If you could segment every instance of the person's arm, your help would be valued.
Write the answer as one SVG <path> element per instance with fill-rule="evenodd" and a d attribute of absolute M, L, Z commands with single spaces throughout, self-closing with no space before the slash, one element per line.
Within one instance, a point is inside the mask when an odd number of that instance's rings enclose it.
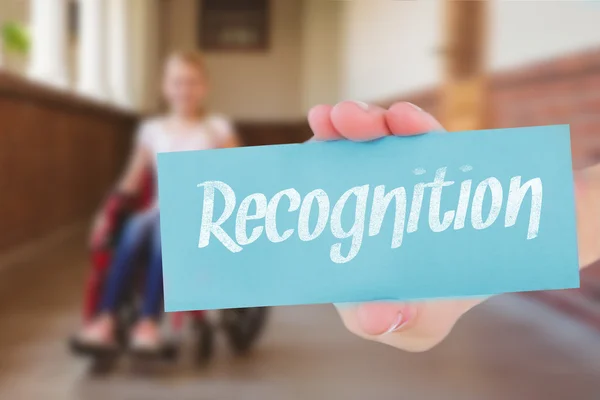
<path fill-rule="evenodd" d="M 212 129 L 218 143 L 218 148 L 234 148 L 242 146 L 241 140 L 240 140 L 236 129 L 233 123 L 229 119 L 221 115 L 217 115 L 211 118 L 210 125 L 211 129 Z"/>
<path fill-rule="evenodd" d="M 108 198 L 106 202 L 93 218 L 90 240 L 91 246 L 100 245 L 105 241 L 109 223 L 106 213 L 115 210 L 126 208 L 133 198 L 139 193 L 146 170 L 151 165 L 152 157 L 148 145 L 147 136 L 142 127 L 137 134 L 134 145 L 125 168 Z"/>
<path fill-rule="evenodd" d="M 151 160 L 151 156 L 146 146 L 142 144 L 137 144 L 130 155 L 125 169 L 117 182 L 115 190 L 121 194 L 133 196 L 138 194 L 141 188 L 142 180 L 147 169 L 150 165 Z"/>
<path fill-rule="evenodd" d="M 239 147 L 241 146 L 241 142 L 235 132 L 232 135 L 223 141 L 222 148 L 234 148 Z"/>

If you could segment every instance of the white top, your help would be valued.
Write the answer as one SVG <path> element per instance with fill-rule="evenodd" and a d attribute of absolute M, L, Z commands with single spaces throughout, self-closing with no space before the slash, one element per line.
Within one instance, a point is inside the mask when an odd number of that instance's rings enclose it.
<path fill-rule="evenodd" d="M 144 121 L 139 128 L 136 138 L 136 143 L 148 149 L 153 155 L 156 163 L 156 154 L 164 152 L 187 151 L 212 149 L 219 148 L 232 137 L 234 136 L 234 130 L 228 119 L 219 115 L 209 115 L 199 122 L 195 128 L 183 133 L 176 133 L 167 131 L 166 120 L 163 118 L 155 118 Z"/>
<path fill-rule="evenodd" d="M 184 133 L 168 132 L 165 118 L 155 118 L 144 121 L 140 126 L 136 136 L 136 145 L 143 146 L 152 153 L 154 162 L 153 165 L 156 173 L 157 154 L 165 152 L 205 150 L 219 148 L 226 142 L 235 135 L 233 127 L 229 120 L 223 116 L 215 115 L 209 115 L 199 122 L 196 127 Z M 154 202 L 150 208 L 157 212 L 157 200 L 155 195 Z"/>

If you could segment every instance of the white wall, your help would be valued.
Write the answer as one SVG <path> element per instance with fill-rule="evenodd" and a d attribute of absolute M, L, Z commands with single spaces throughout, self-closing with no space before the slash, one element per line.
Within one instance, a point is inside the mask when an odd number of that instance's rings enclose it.
<path fill-rule="evenodd" d="M 272 0 L 272 47 L 268 53 L 210 53 L 206 56 L 214 90 L 211 101 L 214 108 L 242 120 L 297 120 L 303 118 L 307 109 L 317 103 L 334 103 L 343 99 L 375 101 L 413 92 L 440 84 L 442 79 L 442 59 L 437 50 L 442 47 L 444 31 L 444 0 L 393 1 L 389 0 Z M 492 70 L 497 71 L 600 46 L 600 3 L 593 1 L 549 1 L 493 0 L 490 5 L 489 64 Z M 161 47 L 157 50 L 135 54 L 137 69 L 144 68 L 136 77 L 137 99 L 157 97 L 157 83 L 160 61 L 150 54 L 165 54 L 171 50 L 196 48 L 199 16 L 198 0 L 157 1 L 162 8 L 157 16 L 148 11 L 143 18 L 154 19 L 154 23 L 146 21 L 147 27 L 157 26 L 154 35 L 138 42 L 144 49 Z M 28 0 L 0 0 L 0 21 L 13 19 L 26 22 L 28 18 Z M 8 60 L 9 67 L 17 71 L 24 71 L 27 60 Z M 70 65 L 74 68 L 75 43 L 71 46 Z M 145 107 L 151 108 L 154 103 L 150 101 Z M 143 22 L 135 20 L 136 26 Z"/>
<path fill-rule="evenodd" d="M 128 32 L 131 36 L 133 43 L 130 54 L 132 83 L 134 102 L 141 113 L 153 113 L 159 109 L 161 96 L 160 92 L 162 69 L 162 58 L 160 46 L 160 37 L 162 33 L 161 9 L 159 1 L 154 0 L 128 0 L 134 10 Z"/>
<path fill-rule="evenodd" d="M 436 53 L 441 44 L 443 16 L 443 2 L 438 0 L 402 1 L 375 0 L 354 0 L 344 2 L 342 35 L 344 39 L 342 61 L 344 66 L 341 96 L 348 99 L 378 100 L 437 84 L 441 81 L 440 58 Z"/>
<path fill-rule="evenodd" d="M 517 67 L 525 64 L 561 56 L 574 52 L 600 46 L 600 3 L 596 1 L 536 1 L 494 0 L 491 6 L 490 15 L 491 24 L 490 29 L 490 67 L 495 70 Z"/>
<path fill-rule="evenodd" d="M 303 108 L 305 112 L 316 104 L 335 104 L 340 98 L 340 90 L 342 82 L 341 66 L 341 26 L 342 8 L 345 2 L 328 0 L 305 0 L 303 19 L 303 51 L 302 55 L 303 91 Z"/>
<path fill-rule="evenodd" d="M 400 95 L 436 85 L 442 81 L 443 59 L 435 53 L 442 44 L 444 32 L 444 0 L 402 1 L 374 0 L 354 0 L 343 2 L 343 36 L 344 40 L 342 62 L 344 66 L 341 93 L 342 97 L 366 100 L 379 100 Z M 488 65 L 493 72 L 537 62 L 600 46 L 600 3 L 596 1 L 494 0 L 490 3 L 489 20 Z"/>
<path fill-rule="evenodd" d="M 213 109 L 224 112 L 237 119 L 247 121 L 264 120 L 275 121 L 297 120 L 304 117 L 302 105 L 302 0 L 273 0 L 271 41 L 271 49 L 265 53 L 205 53 L 212 86 L 211 105 Z M 170 26 L 166 48 L 169 50 L 180 48 L 196 48 L 198 12 L 196 0 L 178 0 L 169 2 L 169 16 Z"/>

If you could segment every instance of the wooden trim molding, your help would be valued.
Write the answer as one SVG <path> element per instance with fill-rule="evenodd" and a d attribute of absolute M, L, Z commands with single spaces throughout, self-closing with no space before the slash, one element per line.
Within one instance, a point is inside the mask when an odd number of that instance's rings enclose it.
<path fill-rule="evenodd" d="M 312 137 L 312 132 L 308 124 L 307 120 L 300 120 L 298 121 L 268 122 L 240 121 L 236 121 L 236 128 L 240 136 L 243 146 L 249 146 L 301 143 Z"/>
<path fill-rule="evenodd" d="M 62 91 L 37 83 L 16 75 L 0 71 L 0 97 L 29 103 L 33 103 L 64 112 L 92 114 L 112 118 L 137 118 L 137 115 L 131 112 L 125 111 L 116 107 L 79 96 L 70 92 Z"/>

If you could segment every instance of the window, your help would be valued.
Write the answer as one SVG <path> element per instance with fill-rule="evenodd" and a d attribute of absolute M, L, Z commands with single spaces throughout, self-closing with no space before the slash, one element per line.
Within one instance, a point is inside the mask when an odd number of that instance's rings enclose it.
<path fill-rule="evenodd" d="M 269 0 L 200 0 L 200 20 L 199 29 L 200 47 L 205 51 L 220 51 L 224 50 L 233 51 L 241 50 L 264 51 L 268 49 L 269 41 Z"/>

